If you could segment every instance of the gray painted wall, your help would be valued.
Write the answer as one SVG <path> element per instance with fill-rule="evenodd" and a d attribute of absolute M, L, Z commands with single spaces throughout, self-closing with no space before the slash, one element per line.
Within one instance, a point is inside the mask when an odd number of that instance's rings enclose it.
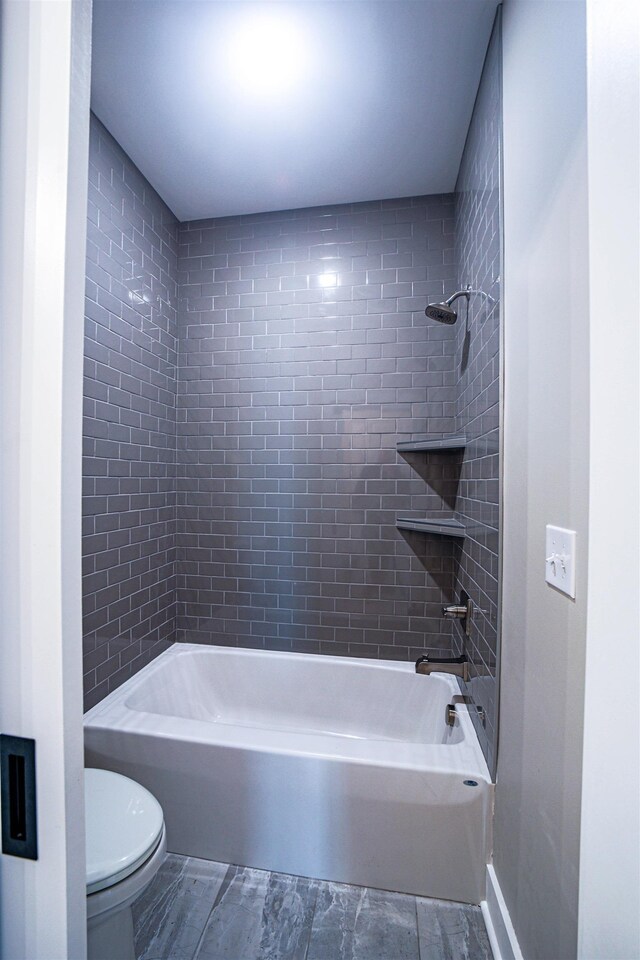
<path fill-rule="evenodd" d="M 544 960 L 576 957 L 585 645 L 589 449 L 588 438 L 588 267 L 585 3 L 520 2 L 505 3 L 503 18 L 504 73 L 505 349 L 504 535 L 500 731 L 494 827 L 494 864 L 524 956 Z M 545 583 L 545 526 L 548 522 L 577 530 L 577 594 L 574 602 Z"/>
<path fill-rule="evenodd" d="M 440 298 L 455 282 L 453 196 L 438 196 L 195 222 L 181 225 L 179 270 L 181 287 L 178 419 L 178 636 L 180 640 L 372 657 L 414 658 L 427 649 L 443 654 L 451 651 L 451 629 L 440 617 L 440 605 L 452 596 L 453 548 L 450 542 L 398 532 L 394 522 L 398 514 L 451 511 L 440 495 L 448 483 L 445 465 L 438 467 L 432 487 L 396 451 L 397 440 L 450 433 L 455 423 L 456 380 L 452 329 L 425 321 L 426 300 Z"/>
<path fill-rule="evenodd" d="M 494 770 L 496 745 L 499 548 L 500 426 L 501 226 L 501 140 L 502 108 L 500 22 L 498 17 L 491 40 L 465 146 L 456 189 L 456 259 L 458 266 L 457 286 L 485 292 L 493 299 L 472 295 L 467 312 L 464 299 L 457 301 L 460 316 L 456 326 L 456 371 L 458 383 L 456 433 L 468 438 L 461 469 L 456 507 L 467 530 L 456 578 L 456 599 L 464 589 L 477 609 L 469 638 L 456 622 L 456 650 L 466 652 L 472 662 L 472 677 L 466 691 L 484 712 L 484 723 L 474 711 L 472 717 L 490 769 Z"/>
<path fill-rule="evenodd" d="M 85 315 L 85 361 L 83 439 L 83 616 L 85 709 L 94 704 L 174 641 L 175 629 L 175 443 L 177 268 L 177 220 L 95 116 L 91 117 Z"/>

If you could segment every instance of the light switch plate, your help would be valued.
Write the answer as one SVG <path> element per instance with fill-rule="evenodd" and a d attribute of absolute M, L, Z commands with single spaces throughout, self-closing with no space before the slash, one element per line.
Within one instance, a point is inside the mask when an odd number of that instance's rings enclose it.
<path fill-rule="evenodd" d="M 575 599 L 576 532 L 568 529 L 547 525 L 546 530 L 545 575 L 546 582 Z"/>

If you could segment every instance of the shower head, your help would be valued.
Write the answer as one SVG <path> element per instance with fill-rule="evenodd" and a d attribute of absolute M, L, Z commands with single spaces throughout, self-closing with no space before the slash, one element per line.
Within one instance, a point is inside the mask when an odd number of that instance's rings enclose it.
<path fill-rule="evenodd" d="M 440 303 L 430 304 L 426 307 L 425 312 L 426 316 L 433 320 L 446 324 L 454 324 L 457 319 L 457 312 L 451 308 L 447 302 Z"/>
<path fill-rule="evenodd" d="M 425 315 L 431 319 L 446 324 L 454 324 L 457 319 L 457 312 L 450 307 L 459 297 L 464 296 L 469 301 L 471 289 L 469 286 L 466 290 L 462 290 L 455 293 L 445 301 L 438 303 L 428 304 L 425 310 Z"/>
<path fill-rule="evenodd" d="M 493 297 L 481 290 L 473 290 L 470 284 L 465 289 L 458 291 L 446 300 L 442 302 L 428 304 L 425 310 L 425 315 L 431 319 L 446 324 L 454 324 L 457 319 L 457 315 L 456 311 L 452 309 L 452 305 L 459 297 L 466 297 L 468 304 L 472 295 L 477 295 L 483 298 L 492 305 L 496 302 Z"/>

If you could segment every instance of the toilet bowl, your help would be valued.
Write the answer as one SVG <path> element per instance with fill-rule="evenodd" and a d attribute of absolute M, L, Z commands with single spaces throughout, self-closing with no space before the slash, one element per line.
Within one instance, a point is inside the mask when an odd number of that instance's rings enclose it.
<path fill-rule="evenodd" d="M 159 803 L 145 788 L 131 779 L 110 771 L 88 768 L 85 772 L 87 911 L 88 960 L 135 960 L 134 934 L 131 905 L 154 878 L 166 855 L 166 839 L 163 813 Z"/>

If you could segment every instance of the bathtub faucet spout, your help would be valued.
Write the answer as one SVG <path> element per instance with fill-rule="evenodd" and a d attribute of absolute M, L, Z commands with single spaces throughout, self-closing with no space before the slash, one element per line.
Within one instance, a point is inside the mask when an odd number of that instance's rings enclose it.
<path fill-rule="evenodd" d="M 415 669 L 416 673 L 427 675 L 437 672 L 447 673 L 460 677 L 466 682 L 469 680 L 469 663 L 468 658 L 464 655 L 454 658 L 435 658 L 427 656 L 422 656 L 417 659 L 415 665 Z"/>

